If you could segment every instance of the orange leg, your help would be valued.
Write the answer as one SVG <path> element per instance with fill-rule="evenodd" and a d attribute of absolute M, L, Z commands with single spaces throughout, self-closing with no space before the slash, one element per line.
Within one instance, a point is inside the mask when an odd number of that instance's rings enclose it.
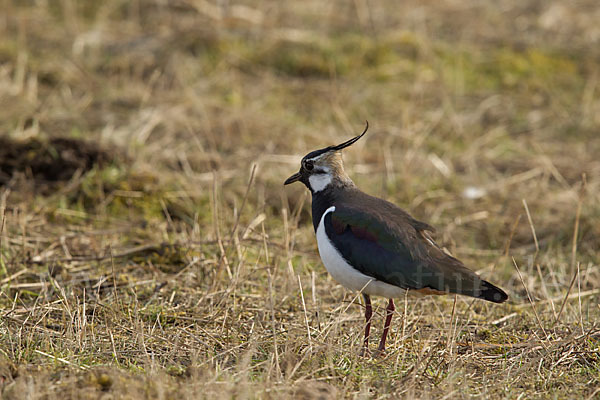
<path fill-rule="evenodd" d="M 388 305 L 386 309 L 386 318 L 383 331 L 378 350 L 381 355 L 385 352 L 385 348 L 386 340 L 391 323 L 392 317 L 395 310 L 393 299 L 389 299 Z"/>

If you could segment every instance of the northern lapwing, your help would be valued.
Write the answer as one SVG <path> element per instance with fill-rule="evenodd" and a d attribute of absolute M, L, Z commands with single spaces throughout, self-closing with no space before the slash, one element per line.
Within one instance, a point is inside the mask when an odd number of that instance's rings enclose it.
<path fill-rule="evenodd" d="M 389 299 L 384 327 L 378 350 L 379 354 L 384 354 L 387 335 L 395 308 L 393 299 L 404 296 L 406 292 L 422 295 L 460 294 L 497 303 L 505 302 L 509 298 L 503 290 L 484 280 L 436 244 L 431 235 L 435 231 L 429 224 L 416 220 L 404 210 L 389 202 L 366 194 L 359 190 L 343 169 L 341 150 L 357 142 L 368 130 L 368 123 L 361 134 L 341 144 L 310 152 L 301 161 L 300 170 L 285 181 L 286 185 L 300 180 L 312 193 L 312 218 L 320 256 L 326 269 L 337 282 L 352 290 L 362 292 L 365 303 L 365 317 L 366 321 L 363 351 L 367 353 L 372 313 L 370 295 L 383 296 Z"/>

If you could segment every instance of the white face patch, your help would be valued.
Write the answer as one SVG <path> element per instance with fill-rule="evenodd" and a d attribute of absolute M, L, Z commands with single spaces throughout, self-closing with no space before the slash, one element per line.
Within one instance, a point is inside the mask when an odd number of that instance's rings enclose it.
<path fill-rule="evenodd" d="M 313 192 L 318 192 L 326 188 L 332 181 L 332 176 L 328 173 L 317 173 L 319 174 L 314 174 L 309 177 L 309 183 Z"/>
<path fill-rule="evenodd" d="M 307 159 L 307 161 L 311 161 L 316 162 L 320 160 L 326 153 L 319 155 L 310 159 Z"/>

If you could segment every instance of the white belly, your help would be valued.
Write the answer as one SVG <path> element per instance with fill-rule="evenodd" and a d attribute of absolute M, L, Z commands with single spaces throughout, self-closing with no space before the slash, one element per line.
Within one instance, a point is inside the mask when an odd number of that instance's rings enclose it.
<path fill-rule="evenodd" d="M 330 275 L 339 283 L 349 289 L 356 291 L 362 291 L 364 294 L 382 296 L 388 298 L 396 298 L 404 296 L 405 290 L 396 286 L 377 280 L 362 273 L 349 265 L 326 235 L 324 224 L 326 214 L 336 211 L 333 205 L 324 212 L 319 223 L 316 234 L 319 252 L 323 263 Z"/>

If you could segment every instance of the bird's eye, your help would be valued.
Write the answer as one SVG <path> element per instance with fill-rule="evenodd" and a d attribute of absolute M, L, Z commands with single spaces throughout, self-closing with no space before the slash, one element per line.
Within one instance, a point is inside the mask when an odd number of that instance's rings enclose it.
<path fill-rule="evenodd" d="M 311 161 L 306 161 L 304 164 L 304 168 L 309 171 L 313 170 L 314 166 L 313 162 Z"/>

